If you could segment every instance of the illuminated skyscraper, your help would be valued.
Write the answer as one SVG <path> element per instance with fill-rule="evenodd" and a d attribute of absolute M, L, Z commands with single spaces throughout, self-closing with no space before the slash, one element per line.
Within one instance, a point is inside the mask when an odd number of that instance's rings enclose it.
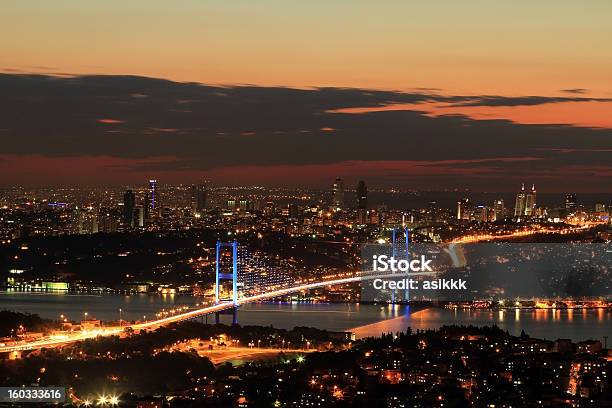
<path fill-rule="evenodd" d="M 505 209 L 504 205 L 504 201 L 501 199 L 499 199 L 494 201 L 494 207 L 493 205 L 494 215 L 494 221 L 500 220 L 504 218 Z"/>
<path fill-rule="evenodd" d="M 238 209 L 241 211 L 248 211 L 252 209 L 252 206 L 250 201 L 246 199 L 240 199 L 238 202 Z"/>
<path fill-rule="evenodd" d="M 536 213 L 536 192 L 535 185 L 533 185 L 530 191 L 526 193 L 524 182 L 521 187 L 521 191 L 516 195 L 515 207 L 514 216 L 519 219 L 523 219 L 527 217 L 533 217 Z"/>
<path fill-rule="evenodd" d="M 151 179 L 153 180 L 149 180 L 149 187 L 147 192 L 148 198 L 148 213 L 149 217 L 153 216 L 157 212 L 160 207 L 159 193 L 157 180 Z"/>
<path fill-rule="evenodd" d="M 364 225 L 367 223 L 367 186 L 363 180 L 358 183 L 356 190 L 357 201 L 358 221 L 359 224 Z"/>
<path fill-rule="evenodd" d="M 144 225 L 144 208 L 141 206 L 136 206 L 134 210 L 133 222 L 135 227 L 143 227 Z"/>
<path fill-rule="evenodd" d="M 576 194 L 573 193 L 569 193 L 565 195 L 565 208 L 568 214 L 571 215 L 575 214 L 577 209 L 577 198 Z"/>
<path fill-rule="evenodd" d="M 482 205 L 478 205 L 475 209 L 475 213 L 474 215 L 476 220 L 479 221 L 484 222 L 488 222 L 489 220 L 489 208 L 486 206 Z"/>
<path fill-rule="evenodd" d="M 332 188 L 332 201 L 334 208 L 341 209 L 344 205 L 344 183 L 342 179 L 338 177 L 335 181 Z"/>
<path fill-rule="evenodd" d="M 135 199 L 135 195 L 132 190 L 127 190 L 124 195 L 123 200 L 123 224 L 133 227 L 134 225 L 134 219 Z"/>
<path fill-rule="evenodd" d="M 514 213 L 514 217 L 518 218 L 522 218 L 523 217 L 525 213 L 526 203 L 526 196 L 524 182 L 521 187 L 521 190 L 516 196 Z"/>
<path fill-rule="evenodd" d="M 470 203 L 468 198 L 465 198 L 457 202 L 457 219 L 460 220 L 469 220 L 471 216 L 472 210 L 472 206 Z"/>
<path fill-rule="evenodd" d="M 526 194 L 525 205 L 525 210 L 524 215 L 527 217 L 531 217 L 536 215 L 536 192 L 535 185 L 532 185 L 532 189 Z"/>

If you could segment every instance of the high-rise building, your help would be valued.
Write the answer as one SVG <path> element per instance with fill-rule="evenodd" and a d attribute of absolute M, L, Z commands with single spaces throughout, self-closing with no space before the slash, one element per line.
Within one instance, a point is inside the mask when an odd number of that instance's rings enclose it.
<path fill-rule="evenodd" d="M 289 204 L 288 207 L 288 214 L 289 218 L 297 220 L 299 217 L 299 209 L 297 205 L 295 204 Z"/>
<path fill-rule="evenodd" d="M 133 218 L 134 226 L 137 227 L 144 227 L 144 218 L 145 220 L 144 213 L 144 209 L 142 206 L 138 206 L 134 208 Z"/>
<path fill-rule="evenodd" d="M 99 232 L 98 225 L 98 214 L 97 210 L 89 210 L 77 207 L 75 210 L 74 229 L 73 233 L 82 234 L 91 234 Z"/>
<path fill-rule="evenodd" d="M 299 217 L 299 209 L 297 205 L 295 204 L 288 204 L 287 206 L 283 207 L 281 211 L 281 215 L 290 219 L 297 220 Z"/>
<path fill-rule="evenodd" d="M 514 213 L 514 217 L 518 218 L 522 218 L 524 216 L 526 205 L 526 199 L 525 186 L 523 182 L 520 192 L 516 194 Z"/>
<path fill-rule="evenodd" d="M 481 205 L 477 205 L 479 206 L 476 206 L 474 215 L 476 220 L 479 221 L 484 222 L 488 222 L 489 220 L 489 210 L 487 206 Z"/>
<path fill-rule="evenodd" d="M 437 203 L 434 199 L 428 203 L 427 212 L 427 221 L 432 222 L 437 222 L 439 217 L 439 208 Z"/>
<path fill-rule="evenodd" d="M 157 213 L 160 207 L 160 200 L 158 188 L 158 182 L 154 179 L 149 180 L 149 185 L 147 193 L 148 197 L 149 212 L 149 216 L 152 216 Z"/>
<path fill-rule="evenodd" d="M 381 223 L 381 215 L 379 211 L 377 210 L 370 210 L 369 213 L 369 223 L 373 225 L 377 225 Z"/>
<path fill-rule="evenodd" d="M 127 226 L 134 227 L 134 215 L 135 203 L 136 203 L 135 199 L 135 195 L 132 190 L 128 190 L 124 193 L 123 200 L 123 223 Z"/>
<path fill-rule="evenodd" d="M 152 217 L 151 211 L 150 200 L 150 196 L 147 191 L 143 198 L 143 206 L 142 204 L 143 210 L 143 214 L 144 220 L 148 220 Z"/>
<path fill-rule="evenodd" d="M 494 215 L 494 221 L 500 220 L 504 218 L 505 208 L 503 199 L 499 199 L 494 201 L 493 209 Z"/>
<path fill-rule="evenodd" d="M 356 191 L 358 218 L 358 224 L 365 225 L 367 222 L 367 186 L 363 180 L 358 183 Z"/>
<path fill-rule="evenodd" d="M 252 209 L 252 206 L 250 201 L 246 199 L 240 199 L 238 202 L 238 209 L 241 211 L 248 211 Z"/>
<path fill-rule="evenodd" d="M 568 214 L 571 215 L 576 213 L 578 203 L 577 202 L 577 198 L 576 194 L 572 193 L 569 193 L 565 195 L 565 208 Z"/>
<path fill-rule="evenodd" d="M 522 219 L 534 216 L 536 215 L 536 211 L 537 199 L 535 185 L 532 185 L 531 191 L 527 191 L 526 192 L 524 182 L 521 187 L 521 190 L 516 196 L 514 215 L 517 219 Z"/>
<path fill-rule="evenodd" d="M 527 217 L 531 217 L 536 215 L 536 192 L 535 185 L 532 185 L 532 187 L 530 191 L 526 194 L 525 205 L 525 210 L 524 215 Z"/>
<path fill-rule="evenodd" d="M 118 218 L 114 214 L 108 213 L 101 214 L 98 227 L 99 231 L 107 233 L 113 233 L 117 231 L 118 222 Z"/>
<path fill-rule="evenodd" d="M 367 187 L 364 181 L 362 180 L 363 181 L 359 181 L 356 191 L 357 195 L 357 208 L 362 209 L 367 209 Z"/>
<path fill-rule="evenodd" d="M 471 203 L 470 203 L 468 198 L 465 198 L 457 202 L 457 219 L 460 220 L 468 220 L 471 218 L 471 214 L 473 209 Z"/>
<path fill-rule="evenodd" d="M 332 199 L 333 207 L 337 209 L 343 208 L 344 204 L 344 183 L 342 179 L 338 177 L 335 181 L 332 187 Z"/>
<path fill-rule="evenodd" d="M 206 184 L 201 184 L 197 185 L 191 185 L 191 206 L 194 213 L 200 213 L 206 209 L 207 203 L 208 193 Z"/>

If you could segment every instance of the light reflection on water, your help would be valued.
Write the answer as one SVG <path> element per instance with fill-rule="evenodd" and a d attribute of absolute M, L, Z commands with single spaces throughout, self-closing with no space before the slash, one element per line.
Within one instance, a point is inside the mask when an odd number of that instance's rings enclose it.
<path fill-rule="evenodd" d="M 544 338 L 552 340 L 559 338 L 567 338 L 577 341 L 592 338 L 601 340 L 605 336 L 609 336 L 612 332 L 612 309 L 584 309 L 580 312 L 572 310 L 557 309 L 543 310 L 515 309 L 500 310 L 496 312 L 489 310 L 473 310 L 429 308 L 415 312 L 410 315 L 387 320 L 355 328 L 353 331 L 360 337 L 374 336 L 382 333 L 403 331 L 410 326 L 412 330 L 436 328 L 445 325 L 457 324 L 482 326 L 495 324 L 504 330 L 508 330 L 511 334 L 518 335 L 523 330 L 532 337 Z"/>
<path fill-rule="evenodd" d="M 259 325 L 290 329 L 296 326 L 306 326 L 335 331 L 352 330 L 360 337 L 378 335 L 382 333 L 403 331 L 410 326 L 413 330 L 435 328 L 448 324 L 496 325 L 518 336 L 523 328 L 530 336 L 550 339 L 569 338 L 575 341 L 590 338 L 600 339 L 612 332 L 612 311 L 608 309 L 559 310 L 529 310 L 525 309 L 481 310 L 446 309 L 432 308 L 421 310 L 398 305 L 264 303 L 244 305 L 239 310 L 239 323 L 243 325 Z M 73 320 L 80 320 L 85 312 L 91 317 L 107 320 L 117 320 L 119 315 L 118 309 L 122 308 L 122 319 L 135 320 L 145 317 L 151 318 L 159 311 L 179 306 L 191 306 L 203 301 L 201 298 L 177 295 L 143 295 L 71 294 L 0 292 L 0 310 L 11 310 L 34 313 L 46 318 L 57 319 L 62 314 Z M 223 316 L 221 321 L 230 324 L 231 316 Z"/>

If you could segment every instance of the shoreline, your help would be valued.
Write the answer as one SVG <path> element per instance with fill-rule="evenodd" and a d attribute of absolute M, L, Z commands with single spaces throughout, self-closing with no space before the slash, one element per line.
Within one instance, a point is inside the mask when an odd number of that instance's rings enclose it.
<path fill-rule="evenodd" d="M 376 322 L 355 327 L 346 330 L 355 334 L 356 339 L 361 339 L 369 337 L 377 337 L 384 333 L 392 332 L 393 333 L 405 331 L 404 330 L 411 325 L 404 327 L 403 325 L 400 330 L 389 330 L 388 328 L 385 330 L 376 330 L 377 327 L 385 326 L 390 324 L 394 326 L 404 321 L 409 317 L 413 317 L 418 314 L 426 312 L 430 308 L 428 307 L 413 312 L 408 315 L 403 315 L 394 317 Z"/>

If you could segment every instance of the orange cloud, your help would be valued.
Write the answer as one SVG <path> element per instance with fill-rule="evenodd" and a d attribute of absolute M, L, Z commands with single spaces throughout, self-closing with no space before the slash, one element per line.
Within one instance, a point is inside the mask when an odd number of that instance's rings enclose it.
<path fill-rule="evenodd" d="M 103 119 L 99 119 L 95 120 L 99 123 L 108 124 L 118 124 L 125 123 L 125 121 L 117 119 L 107 118 L 101 118 Z"/>
<path fill-rule="evenodd" d="M 433 117 L 448 115 L 464 115 L 472 119 L 483 120 L 503 119 L 522 124 L 551 124 L 604 128 L 612 128 L 612 102 L 586 101 L 568 101 L 566 102 L 556 102 L 533 105 L 505 106 L 465 106 L 447 103 L 432 102 L 426 103 L 402 103 L 373 107 L 353 107 L 334 110 L 331 112 L 353 114 L 361 114 L 373 112 L 410 110 L 423 112 L 427 115 Z"/>

